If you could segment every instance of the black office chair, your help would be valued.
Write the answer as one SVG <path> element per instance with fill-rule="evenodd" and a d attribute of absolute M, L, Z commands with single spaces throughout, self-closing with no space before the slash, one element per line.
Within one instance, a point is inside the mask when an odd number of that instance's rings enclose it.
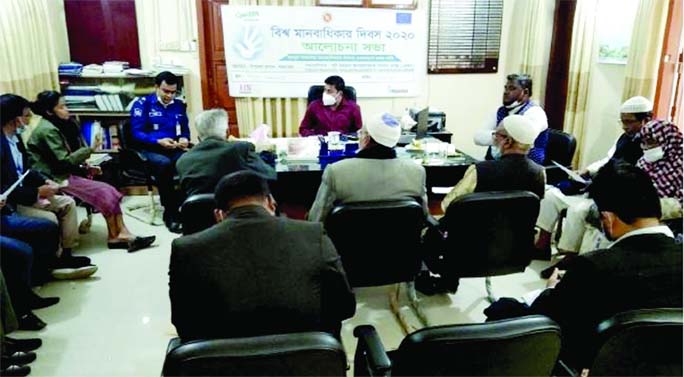
<path fill-rule="evenodd" d="M 636 310 L 620 313 L 600 323 L 597 329 L 598 350 L 590 371 L 591 375 L 604 376 L 683 376 L 682 340 L 682 308 L 660 308 Z"/>
<path fill-rule="evenodd" d="M 553 185 L 563 180 L 567 179 L 567 174 L 551 162 L 554 161 L 572 170 L 572 162 L 576 149 L 576 140 L 574 136 L 559 130 L 552 129 L 548 129 L 548 141 L 545 153 L 545 159 L 544 164 L 546 171 L 547 183 Z"/>
<path fill-rule="evenodd" d="M 492 292 L 490 276 L 504 275 L 523 271 L 530 264 L 534 240 L 534 228 L 539 210 L 539 198 L 534 193 L 526 191 L 509 191 L 507 192 L 484 192 L 468 194 L 451 203 L 439 225 L 432 222 L 432 226 L 437 226 L 448 235 L 441 246 L 442 250 L 437 253 L 427 252 L 426 262 L 432 271 L 439 274 L 448 281 L 464 277 L 485 277 L 488 299 L 493 303 L 496 299 Z M 437 258 L 441 254 L 443 259 Z"/>
<path fill-rule="evenodd" d="M 354 376 L 458 376 L 462 375 L 473 376 L 550 376 L 561 348 L 561 335 L 559 326 L 549 318 L 542 316 L 528 316 L 511 319 L 475 324 L 465 324 L 442 326 L 422 329 L 405 337 L 397 350 L 386 352 L 374 327 L 366 325 L 355 327 L 354 334 L 358 339 L 354 362 Z"/>
<path fill-rule="evenodd" d="M 206 229 L 212 226 L 216 223 L 214 216 L 214 210 L 216 207 L 214 198 L 214 194 L 196 194 L 187 198 L 182 205 L 180 210 L 183 235 L 189 235 Z"/>
<path fill-rule="evenodd" d="M 415 199 L 374 202 L 364 202 L 341 204 L 332 209 L 325 222 L 325 227 L 339 254 L 351 286 L 356 287 L 377 286 L 389 284 L 406 282 L 410 285 L 407 290 L 412 307 L 417 309 L 417 300 L 413 283 L 421 267 L 420 234 L 425 224 L 425 216 L 422 205 Z M 401 286 L 397 284 L 395 291 L 390 296 L 390 306 L 407 334 L 410 327 L 399 310 L 398 299 Z M 426 323 L 424 314 L 417 312 L 418 317 Z M 373 233 L 365 234 L 369 229 L 373 229 Z"/>
<path fill-rule="evenodd" d="M 314 85 L 309 88 L 307 99 L 307 105 L 316 100 L 321 99 L 324 89 L 324 85 Z M 357 100 L 356 91 L 354 87 L 350 86 L 346 86 L 343 90 L 344 98 L 350 100 L 355 101 Z"/>
<path fill-rule="evenodd" d="M 181 344 L 179 337 L 170 340 L 161 376 L 345 376 L 347 367 L 346 355 L 342 346 L 332 335 L 320 332 L 302 333 L 282 334 L 243 338 L 204 340 L 192 341 Z"/>
<path fill-rule="evenodd" d="M 118 132 L 120 145 L 119 155 L 121 178 L 122 186 L 146 186 L 149 203 L 145 205 L 131 206 L 126 207 L 126 213 L 148 224 L 160 225 L 164 222 L 159 221 L 158 217 L 162 210 L 160 206 L 156 202 L 154 198 L 154 191 L 155 181 L 145 155 L 138 149 L 134 146 L 130 123 L 128 120 L 119 123 L 119 128 Z"/>

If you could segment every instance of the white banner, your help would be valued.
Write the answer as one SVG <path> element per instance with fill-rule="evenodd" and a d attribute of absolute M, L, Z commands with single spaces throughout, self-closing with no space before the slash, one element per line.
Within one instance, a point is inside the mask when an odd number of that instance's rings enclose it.
<path fill-rule="evenodd" d="M 230 96 L 238 97 L 306 97 L 310 85 L 322 85 L 325 78 L 331 75 L 338 75 L 343 77 L 347 85 L 355 87 L 358 97 L 409 97 L 417 95 L 418 84 L 426 75 L 426 45 L 425 23 L 420 14 L 414 11 L 357 8 L 251 6 L 222 5 L 222 18 Z"/>

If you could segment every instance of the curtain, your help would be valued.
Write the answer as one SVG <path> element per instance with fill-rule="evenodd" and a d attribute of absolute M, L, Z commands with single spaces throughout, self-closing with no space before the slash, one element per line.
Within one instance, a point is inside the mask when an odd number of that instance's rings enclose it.
<path fill-rule="evenodd" d="M 516 3 L 513 20 L 510 27 L 509 56 L 512 60 L 511 69 L 506 73 L 525 73 L 531 75 L 533 82 L 533 96 L 542 106 L 545 97 L 551 41 L 553 29 L 555 6 L 555 0 L 527 0 Z"/>
<path fill-rule="evenodd" d="M 302 93 L 302 98 L 264 98 L 242 97 L 235 98 L 240 137 L 248 136 L 258 125 L 265 124 L 271 126 L 271 137 L 289 137 L 298 135 L 299 122 L 303 118 L 307 105 L 306 93 Z M 230 5 L 291 6 L 315 6 L 315 0 L 232 0 Z"/>
<path fill-rule="evenodd" d="M 15 93 L 33 101 L 38 93 L 45 90 L 59 90 L 58 65 L 56 46 L 50 21 L 47 0 L 0 0 L 0 56 L 0 93 Z"/>
<path fill-rule="evenodd" d="M 577 140 L 578 147 L 573 160 L 573 166 L 578 166 L 582 158 L 582 148 L 585 134 L 586 118 L 586 109 L 588 102 L 588 92 L 590 80 L 590 71 L 595 59 L 597 51 L 595 41 L 595 29 L 597 0 L 578 0 L 577 2 L 573 27 L 567 96 L 564 125 L 564 131 L 573 134 Z"/>
<path fill-rule="evenodd" d="M 648 98 L 653 101 L 655 96 L 659 65 L 661 60 L 662 50 L 668 13 L 669 1 L 665 0 L 640 0 L 633 28 L 625 73 L 625 85 L 623 91 L 622 100 L 624 101 L 631 97 L 639 95 Z"/>

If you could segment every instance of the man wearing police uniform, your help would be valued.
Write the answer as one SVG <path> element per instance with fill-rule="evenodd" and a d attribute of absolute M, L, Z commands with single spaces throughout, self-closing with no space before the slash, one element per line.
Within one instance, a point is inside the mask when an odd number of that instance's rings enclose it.
<path fill-rule="evenodd" d="M 180 225 L 177 219 L 177 213 L 180 203 L 173 184 L 173 177 L 175 173 L 175 163 L 188 148 L 190 135 L 185 102 L 175 99 L 178 89 L 178 77 L 167 70 L 158 74 L 155 79 L 155 92 L 138 99 L 131 108 L 131 128 L 133 141 L 137 148 L 141 149 L 151 165 L 152 169 L 152 174 L 156 177 L 161 203 L 164 208 L 164 220 L 167 227 L 173 232 L 180 232 Z"/>

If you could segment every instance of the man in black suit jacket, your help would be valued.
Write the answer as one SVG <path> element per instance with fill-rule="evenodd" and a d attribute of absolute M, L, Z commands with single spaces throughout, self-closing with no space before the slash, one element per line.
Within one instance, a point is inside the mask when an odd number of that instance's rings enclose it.
<path fill-rule="evenodd" d="M 352 316 L 355 311 L 355 299 L 347 280 L 339 257 L 331 241 L 325 233 L 322 224 L 287 219 L 274 216 L 275 202 L 270 194 L 266 180 L 251 171 L 240 171 L 221 178 L 215 192 L 217 207 L 215 214 L 218 224 L 202 232 L 173 240 L 169 273 L 172 320 L 182 341 L 204 338 L 242 337 L 281 333 L 321 330 L 339 335 L 341 321 Z"/>
<path fill-rule="evenodd" d="M 682 307 L 682 246 L 676 244 L 669 228 L 659 224 L 660 208 L 658 196 L 648 176 L 638 168 L 623 162 L 609 162 L 599 170 L 589 190 L 601 214 L 603 228 L 608 238 L 616 241 L 607 249 L 594 251 L 577 257 L 569 263 L 566 272 L 560 280 L 560 273 L 557 269 L 547 283 L 547 288 L 533 303 L 530 309 L 534 313 L 547 315 L 559 323 L 563 333 L 562 360 L 578 368 L 588 367 L 596 350 L 591 337 L 599 322 L 623 311 L 646 308 L 671 307 Z"/>
<path fill-rule="evenodd" d="M 223 109 L 213 109 L 202 112 L 198 115 L 195 122 L 199 137 L 201 141 L 177 161 L 176 166 L 180 179 L 182 189 L 187 196 L 203 193 L 212 193 L 218 181 L 227 174 L 241 170 L 252 170 L 268 180 L 276 180 L 276 174 L 274 169 L 265 163 L 255 151 L 254 144 L 247 142 L 230 142 L 226 141 L 228 126 L 228 115 Z"/>

